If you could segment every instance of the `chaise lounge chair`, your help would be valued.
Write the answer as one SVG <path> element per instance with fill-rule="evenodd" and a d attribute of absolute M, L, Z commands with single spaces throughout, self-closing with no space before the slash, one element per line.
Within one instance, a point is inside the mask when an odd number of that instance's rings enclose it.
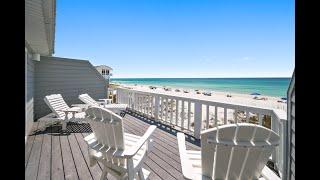
<path fill-rule="evenodd" d="M 51 94 L 53 95 L 49 95 L 45 96 L 44 101 L 55 115 L 55 117 L 54 118 L 50 118 L 50 120 L 55 121 L 60 121 L 62 124 L 62 129 L 63 131 L 66 130 L 67 123 L 70 122 L 80 122 L 84 121 L 85 116 L 85 112 L 81 112 L 81 108 L 77 107 L 74 107 L 70 108 L 66 103 L 61 95 L 62 94 Z"/>
<path fill-rule="evenodd" d="M 279 143 L 280 138 L 275 132 L 259 125 L 244 123 L 238 123 L 236 124 L 228 124 L 205 130 L 201 134 L 201 151 L 186 150 L 185 141 L 185 136 L 182 132 L 177 134 L 178 144 L 183 176 L 187 179 L 259 179 L 261 175 L 264 176 L 267 172 L 270 177 L 270 170 L 266 165 L 268 159 L 275 148 Z M 274 173 L 272 179 L 280 179 Z"/>
<path fill-rule="evenodd" d="M 101 107 L 91 107 L 86 110 L 86 117 L 93 131 L 94 132 L 84 138 L 85 142 L 88 144 L 89 150 L 89 165 L 92 166 L 99 162 L 103 165 L 103 171 L 100 179 L 106 179 L 108 172 L 117 179 L 126 179 L 131 180 L 138 176 L 140 180 L 146 179 L 150 172 L 142 168 L 145 158 L 147 158 L 147 153 L 150 152 L 151 144 L 152 140 L 150 138 L 156 127 L 155 125 L 151 125 L 147 130 L 143 136 L 139 136 L 127 133 L 124 132 L 123 127 L 122 117 L 121 117 L 109 110 Z"/>
<path fill-rule="evenodd" d="M 97 106 L 106 108 L 116 113 L 116 114 L 120 114 L 123 109 L 124 111 L 127 107 L 127 104 L 111 104 L 105 101 L 97 101 L 92 98 L 92 97 L 87 94 L 81 94 L 80 96 L 79 94 L 79 99 L 83 102 L 89 106 Z"/>

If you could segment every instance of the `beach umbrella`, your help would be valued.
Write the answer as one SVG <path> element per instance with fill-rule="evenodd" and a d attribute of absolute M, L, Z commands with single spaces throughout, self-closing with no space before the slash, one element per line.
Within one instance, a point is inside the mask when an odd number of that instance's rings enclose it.
<path fill-rule="evenodd" d="M 262 95 L 256 92 L 249 94 L 252 95 Z"/>
<path fill-rule="evenodd" d="M 280 98 L 283 100 L 287 100 L 287 98 L 285 97 Z"/>

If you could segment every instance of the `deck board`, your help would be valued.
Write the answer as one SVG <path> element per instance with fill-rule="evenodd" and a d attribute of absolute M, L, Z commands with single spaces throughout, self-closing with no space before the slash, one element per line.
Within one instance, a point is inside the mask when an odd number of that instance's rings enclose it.
<path fill-rule="evenodd" d="M 26 144 L 25 153 L 26 179 L 56 179 L 66 179 L 70 180 L 81 179 L 99 179 L 102 172 L 103 165 L 99 163 L 92 167 L 89 166 L 88 152 L 88 148 L 83 138 L 91 133 L 90 127 L 89 131 L 84 129 L 89 128 L 88 124 L 82 124 L 76 125 L 72 124 L 67 127 L 68 131 L 71 129 L 69 134 L 61 134 L 47 129 L 45 132 L 29 136 Z M 142 167 L 150 171 L 149 179 L 161 180 L 169 179 L 173 180 L 178 179 L 184 179 L 182 174 L 179 154 L 176 136 L 161 129 L 157 128 L 152 136 L 154 141 L 152 151 L 148 155 Z M 124 131 L 141 136 L 146 131 L 150 124 L 127 114 L 124 118 L 123 123 Z M 200 150 L 199 146 L 187 142 L 186 147 L 189 149 Z M 41 127 L 40 123 L 34 123 L 33 129 L 36 130 Z M 109 174 L 107 178 L 108 180 L 112 180 L 116 179 Z"/>
<path fill-rule="evenodd" d="M 45 180 L 50 179 L 51 173 L 50 175 L 51 167 L 51 136 L 48 134 L 44 134 L 43 136 L 43 140 L 42 147 L 41 156 L 39 164 L 39 171 L 37 179 L 40 180 Z"/>
<path fill-rule="evenodd" d="M 177 140 L 175 136 L 167 133 L 159 129 L 157 129 L 152 136 L 153 139 L 157 142 L 154 146 L 154 148 L 162 152 L 172 159 L 180 164 L 180 159 L 178 149 Z M 146 123 L 137 121 L 134 117 L 127 115 L 125 117 L 126 119 L 125 124 L 125 128 L 128 129 L 132 129 L 140 133 L 137 135 L 142 135 L 145 130 L 143 129 L 147 129 L 147 127 Z M 188 149 L 196 150 L 197 148 L 193 147 L 195 146 L 187 146 Z M 134 121 L 134 123 L 131 122 Z"/>
<path fill-rule="evenodd" d="M 33 145 L 35 137 L 35 136 L 31 134 L 32 135 L 29 135 L 28 139 L 25 146 L 25 168 L 27 167 L 27 163 L 28 163 L 31 152 Z M 31 130 L 32 133 L 34 131 L 37 130 L 38 126 L 38 122 L 35 122 Z"/>
<path fill-rule="evenodd" d="M 64 172 L 62 160 L 61 151 L 60 139 L 60 135 L 53 135 L 52 137 L 51 135 L 52 145 L 52 157 L 51 174 L 51 179 L 64 179 Z"/>
<path fill-rule="evenodd" d="M 74 134 L 72 134 L 68 136 L 69 141 L 72 152 L 74 159 L 78 174 L 80 180 L 81 179 L 85 179 L 87 180 L 92 179 L 91 173 L 90 172 L 88 168 L 89 167 L 84 159 L 84 157 L 81 152 L 75 138 Z"/>
<path fill-rule="evenodd" d="M 62 150 L 62 155 L 64 170 L 65 179 L 68 180 L 74 180 L 78 179 L 78 175 L 77 172 L 73 158 L 72 154 L 68 140 L 67 136 L 61 136 L 60 139 L 61 147 L 63 147 Z"/>
<path fill-rule="evenodd" d="M 38 135 L 33 135 L 35 136 L 34 140 L 30 154 L 30 156 L 27 163 L 25 173 L 25 179 L 29 179 L 32 180 L 37 179 L 39 164 L 41 153 L 42 144 L 43 140 L 43 134 L 36 134 Z M 39 123 L 39 125 L 41 124 L 43 123 Z"/>
<path fill-rule="evenodd" d="M 98 164 L 94 165 L 96 166 L 90 167 L 89 163 L 88 150 L 87 146 L 84 140 L 82 135 L 79 133 L 75 133 L 75 138 L 76 138 L 79 145 L 81 151 L 84 157 L 84 159 L 89 168 L 89 170 L 93 178 L 93 179 L 97 180 L 100 179 L 100 174 L 101 176 L 102 171 Z"/>

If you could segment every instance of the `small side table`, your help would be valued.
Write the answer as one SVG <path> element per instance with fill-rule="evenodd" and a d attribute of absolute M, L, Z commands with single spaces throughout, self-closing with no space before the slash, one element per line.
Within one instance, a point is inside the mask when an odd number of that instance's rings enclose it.
<path fill-rule="evenodd" d="M 105 102 L 108 104 L 112 104 L 112 99 L 98 99 Z"/>
<path fill-rule="evenodd" d="M 80 112 L 82 112 L 86 110 L 87 108 L 88 110 L 89 105 L 87 104 L 73 104 L 70 106 L 75 107 L 79 107 L 80 108 Z"/>

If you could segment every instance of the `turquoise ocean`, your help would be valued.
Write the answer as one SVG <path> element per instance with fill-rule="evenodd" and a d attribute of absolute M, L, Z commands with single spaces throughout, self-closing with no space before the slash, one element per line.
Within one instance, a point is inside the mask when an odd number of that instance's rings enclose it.
<path fill-rule="evenodd" d="M 287 90 L 290 82 L 291 78 L 111 78 L 111 83 L 124 84 L 128 84 L 132 85 L 135 84 L 140 85 L 144 85 L 165 86 L 175 88 L 195 89 L 204 90 L 217 91 L 235 93 L 250 94 L 254 92 L 259 93 L 262 95 L 278 97 L 286 97 Z"/>

